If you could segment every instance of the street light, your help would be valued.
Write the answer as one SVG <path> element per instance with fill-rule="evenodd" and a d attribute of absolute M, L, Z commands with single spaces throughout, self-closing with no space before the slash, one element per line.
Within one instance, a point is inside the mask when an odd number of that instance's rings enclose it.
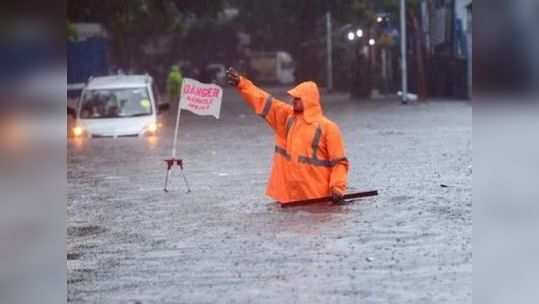
<path fill-rule="evenodd" d="M 379 16 L 377 18 L 377 22 L 380 23 L 383 21 L 383 17 Z"/>
<path fill-rule="evenodd" d="M 376 43 L 375 39 L 372 39 L 372 37 L 369 41 L 369 45 L 372 46 L 374 46 Z"/>
<path fill-rule="evenodd" d="M 348 40 L 352 41 L 353 39 L 354 41 L 355 36 L 356 35 L 352 32 L 349 32 L 347 35 Z"/>
<path fill-rule="evenodd" d="M 356 32 L 356 36 L 359 38 L 363 37 L 363 31 L 362 29 L 358 29 Z"/>

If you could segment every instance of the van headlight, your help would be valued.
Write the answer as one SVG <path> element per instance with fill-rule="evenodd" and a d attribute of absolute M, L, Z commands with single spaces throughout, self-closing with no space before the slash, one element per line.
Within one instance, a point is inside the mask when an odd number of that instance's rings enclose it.
<path fill-rule="evenodd" d="M 80 137 L 84 134 L 84 130 L 83 128 L 79 126 L 76 126 L 72 128 L 72 134 L 76 137 Z"/>
<path fill-rule="evenodd" d="M 150 124 L 146 126 L 144 130 L 146 135 L 155 135 L 159 127 L 157 123 L 150 123 Z"/>

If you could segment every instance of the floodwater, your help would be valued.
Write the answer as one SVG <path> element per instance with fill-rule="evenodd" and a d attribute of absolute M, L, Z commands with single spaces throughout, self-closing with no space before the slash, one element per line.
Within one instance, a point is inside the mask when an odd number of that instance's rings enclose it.
<path fill-rule="evenodd" d="M 273 134 L 263 121 L 251 112 L 234 91 L 225 89 L 221 120 L 183 112 L 178 150 L 185 163 L 185 172 L 193 191 L 188 194 L 177 167 L 172 171 L 168 194 L 163 191 L 165 168 L 164 159 L 170 156 L 175 111 L 166 114 L 164 132 L 157 138 L 137 138 L 69 140 L 68 151 L 67 265 L 68 269 L 68 302 L 73 303 L 472 303 L 472 108 L 469 103 L 443 100 L 403 106 L 395 100 L 356 102 L 343 95 L 323 96 L 324 110 L 342 129 L 351 166 L 349 180 L 351 191 L 379 190 L 379 196 L 362 199 L 345 206 L 321 205 L 283 209 L 263 195 L 273 150 Z M 272 89 L 275 96 L 284 96 L 285 89 Z"/>

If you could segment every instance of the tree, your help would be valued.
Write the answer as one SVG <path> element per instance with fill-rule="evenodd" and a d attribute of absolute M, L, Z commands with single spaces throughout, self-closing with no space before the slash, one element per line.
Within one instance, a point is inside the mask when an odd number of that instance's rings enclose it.
<path fill-rule="evenodd" d="M 423 0 L 406 0 L 406 24 L 407 32 L 411 35 L 407 35 L 407 49 L 412 49 L 415 56 L 413 61 L 415 64 L 416 77 L 411 79 L 415 79 L 417 86 L 417 92 L 419 99 L 424 99 L 428 96 L 427 87 L 426 70 L 425 65 L 426 61 L 425 54 L 424 43 L 418 17 L 420 5 Z M 400 16 L 400 1 L 396 0 L 384 0 L 379 4 L 389 13 L 394 16 Z"/>
<path fill-rule="evenodd" d="M 293 1 L 281 0 L 267 1 L 231 0 L 230 4 L 240 9 L 240 15 L 237 21 L 252 35 L 253 49 L 266 51 L 285 50 L 291 52 L 297 63 L 297 79 L 308 79 L 321 80 L 324 74 L 320 64 L 312 64 L 325 55 L 325 13 L 331 11 L 335 24 L 363 24 L 370 27 L 375 21 L 375 0 L 337 0 L 333 1 L 321 0 L 299 0 Z"/>
<path fill-rule="evenodd" d="M 67 17 L 69 22 L 99 22 L 106 28 L 110 36 L 110 41 L 113 60 L 119 67 L 130 68 L 136 65 L 138 60 L 142 55 L 142 46 L 164 33 L 186 34 L 188 21 L 209 16 L 214 18 L 223 6 L 223 0 L 113 0 L 82 0 L 76 1 L 72 0 L 68 2 Z"/>

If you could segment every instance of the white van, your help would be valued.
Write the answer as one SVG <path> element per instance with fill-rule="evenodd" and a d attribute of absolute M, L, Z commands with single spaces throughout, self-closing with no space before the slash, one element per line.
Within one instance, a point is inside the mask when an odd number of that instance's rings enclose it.
<path fill-rule="evenodd" d="M 81 94 L 76 111 L 76 124 L 71 131 L 71 135 L 78 137 L 128 137 L 154 135 L 158 132 L 159 126 L 157 118 L 157 113 L 168 109 L 168 104 L 158 104 L 159 96 L 152 79 L 149 75 L 115 75 L 113 76 L 96 77 L 90 79 Z"/>
<path fill-rule="evenodd" d="M 289 53 L 281 51 L 276 52 L 252 52 L 250 62 L 251 69 L 255 72 L 256 81 L 265 82 L 278 83 L 284 85 L 291 85 L 295 80 L 294 74 L 295 72 L 295 66 L 293 58 Z"/>

